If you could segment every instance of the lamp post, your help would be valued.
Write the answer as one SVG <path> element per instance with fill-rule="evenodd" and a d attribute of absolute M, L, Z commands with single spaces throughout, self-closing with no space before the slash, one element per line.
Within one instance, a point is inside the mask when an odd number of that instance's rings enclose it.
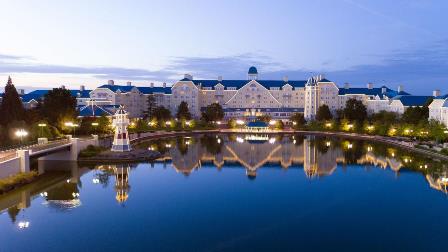
<path fill-rule="evenodd" d="M 16 131 L 15 134 L 16 136 L 20 138 L 20 143 L 22 146 L 23 138 L 24 136 L 25 138 L 28 134 L 28 132 L 27 131 L 23 129 L 20 129 Z"/>
<path fill-rule="evenodd" d="M 91 124 L 93 128 L 94 126 L 94 134 L 96 134 L 97 125 L 98 127 L 99 123 L 97 122 L 92 122 Z"/>
<path fill-rule="evenodd" d="M 43 128 L 47 126 L 45 123 L 39 123 L 38 126 L 40 129 L 40 137 L 43 137 Z"/>
<path fill-rule="evenodd" d="M 64 125 L 67 127 L 71 127 L 72 128 L 73 138 L 75 135 L 75 128 L 78 127 L 78 124 L 74 124 L 73 122 L 66 122 Z"/>

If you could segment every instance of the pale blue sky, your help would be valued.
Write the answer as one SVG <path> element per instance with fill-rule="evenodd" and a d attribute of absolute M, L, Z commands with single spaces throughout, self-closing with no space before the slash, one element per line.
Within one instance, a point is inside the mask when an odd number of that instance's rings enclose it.
<path fill-rule="evenodd" d="M 420 94 L 428 94 L 437 87 L 448 93 L 448 21 L 445 17 L 448 7 L 448 1 L 405 0 L 387 1 L 324 0 L 304 1 L 210 1 L 100 1 L 0 0 L 0 30 L 2 34 L 0 41 L 0 82 L 2 86 L 10 73 L 17 86 L 55 87 L 63 84 L 72 88 L 84 84 L 91 88 L 105 83 L 107 79 L 114 79 L 119 82 L 132 81 L 138 85 L 147 85 L 150 81 L 171 83 L 187 72 L 198 78 L 215 78 L 220 74 L 226 79 L 245 78 L 248 67 L 253 64 L 258 67 L 261 79 L 280 78 L 286 74 L 291 79 L 306 79 L 312 73 L 324 73 L 328 79 L 336 81 L 340 85 L 347 81 L 355 86 L 363 86 L 370 81 L 378 85 L 386 84 L 393 87 L 403 83 L 406 90 Z"/>

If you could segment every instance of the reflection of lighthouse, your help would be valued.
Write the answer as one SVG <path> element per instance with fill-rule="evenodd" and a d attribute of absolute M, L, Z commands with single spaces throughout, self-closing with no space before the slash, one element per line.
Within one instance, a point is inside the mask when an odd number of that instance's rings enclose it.
<path fill-rule="evenodd" d="M 130 122 L 129 121 L 127 113 L 124 109 L 122 105 L 116 112 L 114 116 L 113 123 L 112 123 L 115 128 L 114 140 L 113 143 L 112 147 L 112 151 L 120 152 L 129 151 L 131 150 L 128 132 L 127 128 Z"/>
<path fill-rule="evenodd" d="M 317 159 L 317 149 L 314 144 L 313 144 L 309 138 L 305 138 L 303 143 L 304 149 L 304 171 L 307 177 L 309 178 L 313 177 L 317 175 L 318 168 Z"/>
<path fill-rule="evenodd" d="M 120 203 L 121 203 L 125 202 L 128 198 L 128 194 L 130 186 L 129 186 L 128 182 L 128 178 L 130 170 L 130 167 L 127 165 L 118 165 L 114 167 L 115 180 L 116 200 Z"/>

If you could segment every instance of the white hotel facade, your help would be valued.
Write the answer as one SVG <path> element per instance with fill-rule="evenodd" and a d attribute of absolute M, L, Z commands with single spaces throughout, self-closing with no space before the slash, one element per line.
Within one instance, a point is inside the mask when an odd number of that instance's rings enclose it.
<path fill-rule="evenodd" d="M 186 101 L 193 116 L 199 118 L 201 114 L 201 110 L 213 103 L 219 103 L 224 109 L 226 118 L 252 118 L 262 115 L 269 115 L 273 118 L 286 120 L 294 113 L 304 113 L 305 118 L 313 120 L 320 105 L 326 104 L 333 113 L 345 107 L 346 101 L 352 98 L 360 100 L 366 105 L 369 113 L 375 113 L 383 110 L 401 113 L 408 107 L 421 105 L 414 102 L 419 96 L 413 96 L 403 91 L 401 86 L 396 91 L 384 86 L 375 88 L 372 83 L 363 88 L 353 88 L 346 84 L 342 87 L 338 87 L 335 83 L 325 78 L 321 75 L 312 77 L 307 80 L 290 80 L 286 77 L 281 80 L 265 80 L 259 79 L 258 72 L 255 67 L 250 67 L 246 80 L 226 80 L 220 77 L 214 80 L 197 80 L 188 74 L 171 86 L 156 87 L 152 84 L 148 87 L 137 87 L 130 84 L 123 86 L 116 85 L 112 81 L 91 91 L 89 98 L 100 103 L 106 103 L 114 105 L 124 105 L 130 113 L 130 117 L 140 117 L 146 109 L 147 97 L 152 94 L 155 98 L 157 105 L 167 107 L 174 115 L 181 101 Z M 403 102 L 405 96 L 414 103 Z M 420 96 L 421 100 L 429 97 Z"/>
<path fill-rule="evenodd" d="M 345 107 L 346 101 L 352 98 L 362 101 L 366 106 L 369 113 L 376 113 L 384 110 L 402 114 L 407 107 L 414 106 L 421 106 L 432 96 L 413 96 L 403 90 L 401 85 L 396 91 L 385 86 L 375 87 L 370 83 L 363 87 L 350 87 L 347 83 L 342 87 L 320 75 L 312 77 L 307 80 L 290 80 L 286 77 L 281 80 L 266 80 L 260 79 L 256 67 L 250 67 L 245 80 L 227 80 L 220 77 L 208 80 L 194 79 L 190 74 L 185 74 L 184 78 L 176 82 L 171 86 L 156 86 L 152 83 L 148 86 L 134 86 L 129 82 L 125 85 L 117 85 L 111 80 L 105 85 L 100 86 L 92 90 L 82 90 L 82 92 L 71 92 L 77 95 L 78 105 L 85 106 L 89 104 L 115 106 L 123 105 L 131 118 L 142 117 L 147 107 L 148 96 L 154 96 L 157 106 L 163 106 L 168 108 L 174 116 L 179 105 L 183 100 L 188 104 L 190 111 L 195 118 L 200 118 L 202 109 L 213 103 L 218 103 L 223 107 L 226 119 L 231 118 L 237 118 L 249 120 L 262 115 L 268 115 L 275 119 L 287 120 L 294 113 L 303 113 L 306 119 L 313 119 L 321 105 L 326 104 L 333 113 Z M 440 118 L 443 113 L 448 123 L 448 108 L 439 114 L 431 113 L 432 117 Z M 444 102 L 437 100 L 439 104 L 448 104 L 445 96 Z M 433 95 L 440 96 L 436 90 Z M 34 97 L 31 92 L 29 96 Z"/>

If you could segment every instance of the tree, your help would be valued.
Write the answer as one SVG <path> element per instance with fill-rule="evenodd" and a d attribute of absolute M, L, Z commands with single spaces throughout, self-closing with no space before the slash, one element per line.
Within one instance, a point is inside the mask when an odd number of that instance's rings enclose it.
<path fill-rule="evenodd" d="M 162 106 L 158 106 L 160 107 L 156 107 L 153 112 L 153 118 L 154 116 L 157 120 L 162 121 L 170 120 L 172 116 L 171 115 L 171 111 L 166 108 Z"/>
<path fill-rule="evenodd" d="M 184 101 L 183 101 L 179 104 L 176 116 L 176 118 L 182 120 L 180 119 L 189 120 L 191 119 L 191 113 L 189 111 L 188 104 Z"/>
<path fill-rule="evenodd" d="M 203 111 L 201 116 L 203 120 L 207 122 L 216 121 L 222 120 L 224 117 L 224 112 L 222 106 L 218 103 L 214 103 L 209 105 L 205 108 L 205 111 Z"/>
<path fill-rule="evenodd" d="M 306 121 L 303 114 L 301 113 L 294 113 L 290 118 L 289 120 L 292 122 L 294 127 L 298 128 L 302 128 L 306 123 Z"/>
<path fill-rule="evenodd" d="M 429 98 L 425 103 L 423 106 L 419 107 L 420 106 L 414 107 L 410 107 L 405 110 L 402 116 L 402 122 L 412 124 L 417 124 L 422 121 L 428 122 L 427 121 L 429 117 L 429 106 L 433 100 L 433 98 Z"/>
<path fill-rule="evenodd" d="M 77 114 L 76 106 L 77 104 L 76 98 L 72 96 L 70 91 L 66 89 L 62 88 L 55 88 L 49 91 L 45 96 L 41 107 L 41 111 L 42 115 L 50 124 L 54 125 L 58 125 L 64 123 L 64 120 L 72 120 L 76 118 Z"/>
<path fill-rule="evenodd" d="M 147 110 L 145 112 L 145 118 L 150 118 L 150 120 L 153 116 L 153 114 L 157 104 L 155 98 L 153 94 L 152 94 L 148 96 L 147 101 Z"/>
<path fill-rule="evenodd" d="M 398 122 L 399 116 L 397 113 L 385 111 L 383 109 L 381 112 L 375 113 L 370 116 L 370 120 L 374 123 L 379 122 L 377 123 L 385 124 L 390 125 L 388 124 L 393 124 Z"/>
<path fill-rule="evenodd" d="M 344 118 L 349 120 L 352 121 L 356 121 L 362 123 L 367 117 L 367 109 L 363 103 L 356 99 L 352 98 L 348 100 L 347 100 L 343 113 Z"/>
<path fill-rule="evenodd" d="M 421 107 L 408 107 L 404 112 L 401 118 L 402 122 L 405 123 L 416 125 L 417 124 L 421 121 L 425 121 L 427 120 L 429 115 L 429 110 L 428 112 L 427 108 Z"/>
<path fill-rule="evenodd" d="M 22 102 L 16 89 L 12 82 L 11 78 L 8 76 L 8 81 L 5 87 L 5 91 L 0 105 L 0 124 L 4 126 L 13 121 L 19 121 L 25 119 L 25 110 L 23 106 Z"/>
<path fill-rule="evenodd" d="M 328 106 L 329 105 L 323 104 L 318 109 L 316 116 L 316 120 L 321 121 L 325 121 L 332 120 L 333 117 L 331 112 Z"/>
<path fill-rule="evenodd" d="M 271 121 L 271 116 L 266 114 L 264 115 L 259 116 L 258 115 L 257 120 L 260 121 L 268 123 Z"/>

